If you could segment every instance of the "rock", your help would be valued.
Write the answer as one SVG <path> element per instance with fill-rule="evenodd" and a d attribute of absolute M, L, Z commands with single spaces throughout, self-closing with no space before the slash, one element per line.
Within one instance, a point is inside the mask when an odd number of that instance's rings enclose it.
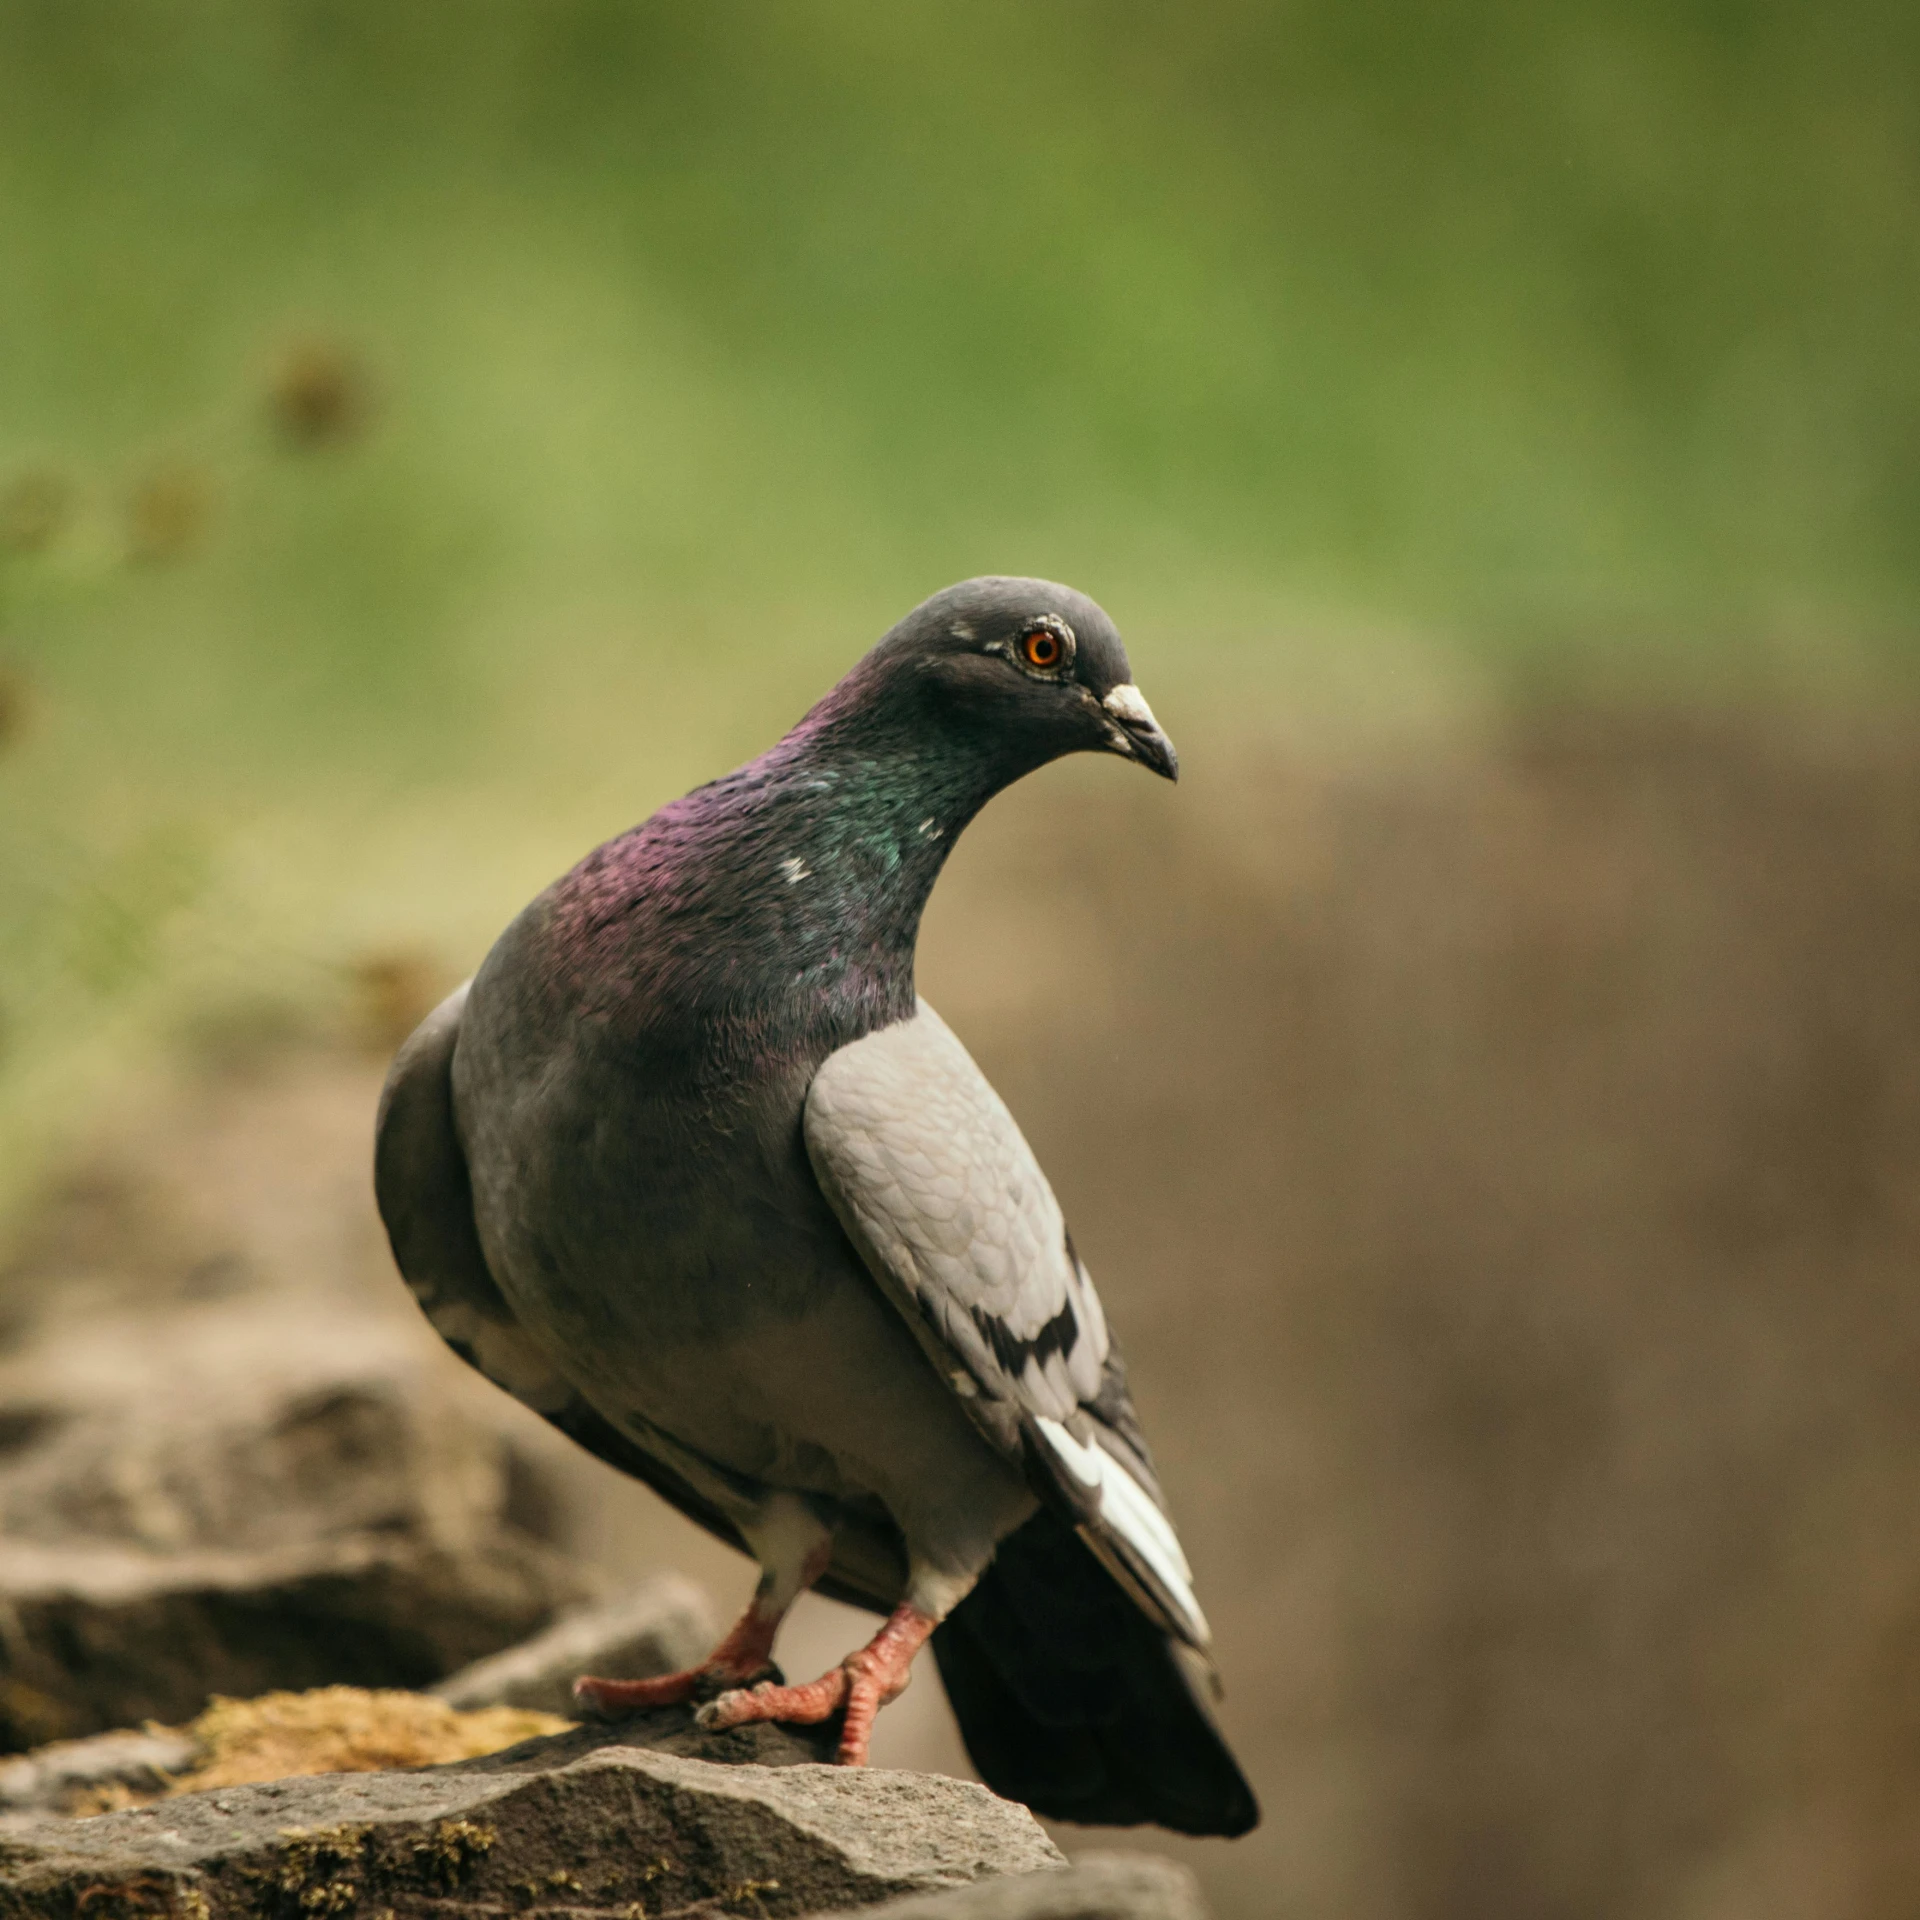
<path fill-rule="evenodd" d="M 839 1730 L 837 1720 L 814 1726 L 758 1722 L 731 1729 L 707 1730 L 696 1725 L 691 1706 L 677 1706 L 578 1724 L 542 1743 L 541 1752 L 555 1766 L 612 1746 L 645 1748 L 722 1765 L 778 1766 L 835 1764 Z"/>
<path fill-rule="evenodd" d="M 566 1722 L 546 1713 L 504 1705 L 463 1712 L 421 1693 L 330 1687 L 302 1693 L 273 1692 L 248 1701 L 219 1697 L 187 1727 L 124 1730 L 49 1746 L 0 1765 L 0 1827 L 37 1812 L 81 1817 L 154 1801 L 169 1794 L 276 1780 L 289 1776 L 431 1765 L 488 1755 L 533 1737 L 568 1730 Z"/>
<path fill-rule="evenodd" d="M 513 1465 L 498 1436 L 466 1415 L 416 1343 L 384 1335 L 327 1306 L 248 1297 L 176 1304 L 163 1316 L 52 1320 L 0 1365 L 0 1662 L 0 1752 L 150 1719 L 187 1721 L 217 1692 L 241 1696 L 334 1683 L 415 1689 L 527 1637 L 591 1596 L 592 1584 L 577 1565 L 508 1520 Z"/>
<path fill-rule="evenodd" d="M 680 1912 L 704 1902 L 777 1920 L 1062 1866 L 1064 1860 L 1028 1812 L 977 1785 L 936 1776 L 819 1765 L 722 1764 L 631 1742 L 663 1731 L 660 1715 L 646 1725 L 609 1731 L 585 1728 L 475 1761 L 417 1771 L 322 1776 L 187 1795 L 148 1807 L 69 1823 L 43 1819 L 0 1838 L 0 1920 L 65 1920 L 94 1906 L 214 1920 L 391 1913 L 399 1920 L 459 1914 Z M 728 1740 L 694 1733 L 682 1715 L 677 1738 Z"/>
<path fill-rule="evenodd" d="M 621 1678 L 645 1678 L 691 1668 L 711 1650 L 720 1635 L 704 1590 L 678 1575 L 664 1573 L 627 1595 L 565 1615 L 542 1633 L 516 1647 L 463 1668 L 431 1688 L 436 1697 L 462 1709 L 509 1706 L 575 1716 L 571 1682 L 586 1672 Z"/>
<path fill-rule="evenodd" d="M 1046 1870 L 913 1895 L 861 1910 L 859 1920 L 1209 1920 L 1196 1879 L 1187 1869 L 1161 1856 L 1134 1854 L 1085 1855 L 1065 1870 Z M 816 1920 L 849 1920 L 845 1914 L 816 1916 Z"/>
<path fill-rule="evenodd" d="M 78 1740 L 57 1743 L 0 1763 L 0 1818 L 25 1812 L 73 1813 L 93 1795 L 113 1790 L 144 1796 L 163 1794 L 172 1778 L 190 1768 L 200 1755 L 198 1741 L 185 1729 L 155 1727 L 146 1729 L 123 1729 Z"/>
<path fill-rule="evenodd" d="M 244 1698 L 275 1688 L 301 1689 L 331 1684 L 410 1688 L 431 1682 L 451 1664 L 514 1639 L 551 1616 L 557 1598 L 579 1591 L 571 1569 L 536 1544 L 507 1541 L 452 1552 L 408 1542 L 345 1541 L 293 1553 L 171 1556 L 7 1555 L 0 1593 L 15 1629 L 0 1645 L 0 1736 L 12 1750 L 40 1744 L 45 1735 L 193 1717 L 215 1692 Z"/>

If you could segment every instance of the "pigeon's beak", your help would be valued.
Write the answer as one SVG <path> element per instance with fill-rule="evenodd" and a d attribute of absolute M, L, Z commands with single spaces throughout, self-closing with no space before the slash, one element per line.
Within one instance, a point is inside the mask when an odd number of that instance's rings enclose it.
<path fill-rule="evenodd" d="M 1172 781 L 1178 780 L 1178 758 L 1172 743 L 1159 726 L 1145 698 L 1132 683 L 1124 683 L 1112 689 L 1100 702 L 1109 722 L 1109 749 L 1135 759 L 1152 771 Z"/>

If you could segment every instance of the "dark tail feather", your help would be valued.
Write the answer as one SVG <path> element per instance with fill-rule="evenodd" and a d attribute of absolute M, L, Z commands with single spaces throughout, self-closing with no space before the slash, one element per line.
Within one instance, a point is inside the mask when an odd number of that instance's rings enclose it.
<path fill-rule="evenodd" d="M 1066 1522 L 1045 1508 L 1003 1542 L 985 1576 L 933 1636 L 935 1656 L 970 1756 L 988 1786 L 1050 1818 L 1092 1825 L 1157 1824 L 1183 1833 L 1234 1836 L 1252 1829 L 1260 1815 L 1254 1796 L 1171 1641 L 1132 1602 Z"/>

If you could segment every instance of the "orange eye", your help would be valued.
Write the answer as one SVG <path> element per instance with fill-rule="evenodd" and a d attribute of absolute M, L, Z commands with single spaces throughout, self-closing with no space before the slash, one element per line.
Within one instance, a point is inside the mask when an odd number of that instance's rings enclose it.
<path fill-rule="evenodd" d="M 1024 635 L 1021 644 L 1023 655 L 1028 665 L 1038 670 L 1050 670 L 1060 663 L 1063 651 L 1062 643 L 1059 635 L 1047 628 L 1037 628 Z"/>

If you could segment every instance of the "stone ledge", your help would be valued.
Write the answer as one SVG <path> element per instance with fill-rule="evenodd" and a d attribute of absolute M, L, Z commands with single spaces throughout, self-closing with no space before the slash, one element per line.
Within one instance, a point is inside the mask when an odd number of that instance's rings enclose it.
<path fill-rule="evenodd" d="M 857 1920 L 1208 1920 L 1208 1912 L 1193 1874 L 1161 1856 L 1135 1854 L 1083 1855 L 1065 1870 L 1047 1870 L 987 1880 L 894 1900 L 860 1912 Z M 818 1917 L 814 1920 L 856 1920 L 850 1911 Z"/>
<path fill-rule="evenodd" d="M 112 1920 L 137 1913 L 201 1920 L 307 1920 L 330 1916 L 587 1916 L 739 1911 L 776 1920 L 1063 1866 L 1063 1858 L 1028 1811 L 972 1784 L 943 1777 L 812 1764 L 729 1764 L 624 1742 L 637 1736 L 703 1742 L 708 1736 L 658 1726 L 578 1730 L 475 1761 L 413 1771 L 315 1776 L 193 1794 L 93 1819 L 17 1825 L 0 1844 L 0 1920 Z"/>

